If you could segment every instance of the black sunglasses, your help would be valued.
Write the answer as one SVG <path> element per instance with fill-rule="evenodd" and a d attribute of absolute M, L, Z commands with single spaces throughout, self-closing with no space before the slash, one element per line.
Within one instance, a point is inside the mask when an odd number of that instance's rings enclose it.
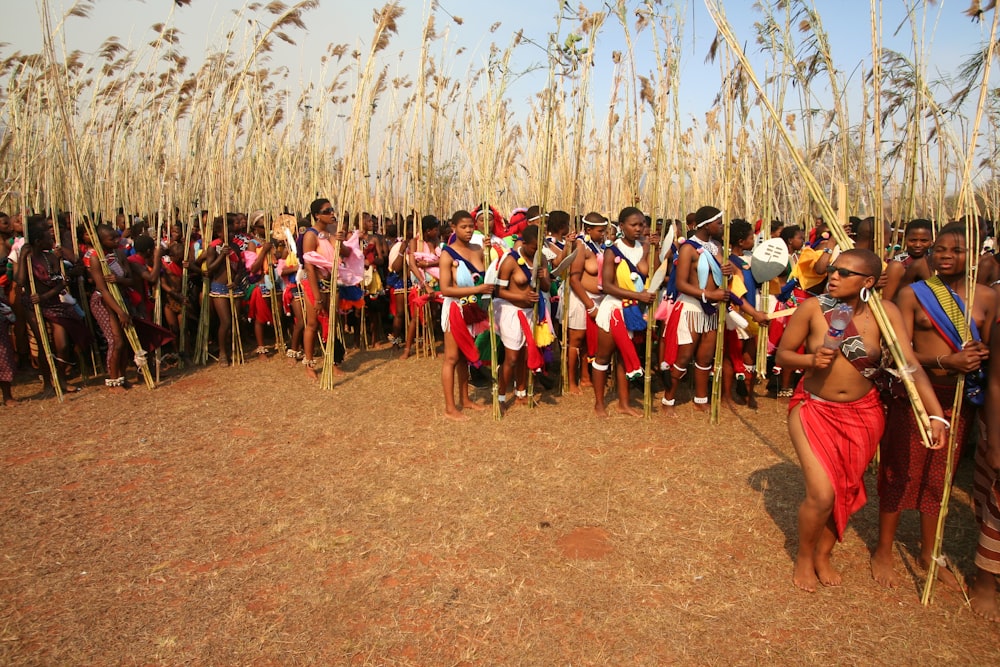
<path fill-rule="evenodd" d="M 847 278 L 853 276 L 866 277 L 873 277 L 869 274 L 866 274 L 841 267 L 832 266 L 828 266 L 826 271 L 828 275 L 832 276 L 835 272 L 842 278 Z"/>
<path fill-rule="evenodd" d="M 333 214 L 334 210 L 331 208 L 327 208 L 329 209 L 325 209 L 318 212 L 319 215 L 329 215 Z"/>

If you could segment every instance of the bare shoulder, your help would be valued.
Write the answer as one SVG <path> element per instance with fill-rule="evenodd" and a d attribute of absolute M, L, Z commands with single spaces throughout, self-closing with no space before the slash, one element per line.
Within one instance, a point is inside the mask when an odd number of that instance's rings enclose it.
<path fill-rule="evenodd" d="M 996 307 L 998 296 L 996 289 L 987 285 L 977 284 L 975 290 L 975 298 L 978 303 L 982 303 L 986 307 Z"/>
<path fill-rule="evenodd" d="M 890 318 L 895 317 L 901 317 L 901 311 L 900 306 L 895 303 L 887 301 L 883 301 L 882 304 L 886 313 Z M 910 300 L 913 300 L 913 291 L 907 287 L 906 290 L 908 290 Z M 903 297 L 902 291 L 899 297 Z"/>
<path fill-rule="evenodd" d="M 900 289 L 900 290 L 893 301 L 882 301 L 888 311 L 888 306 L 892 306 L 897 309 L 897 313 L 900 309 L 911 306 L 915 301 L 915 294 L 911 285 L 906 285 Z"/>
<path fill-rule="evenodd" d="M 684 242 L 677 250 L 678 258 L 690 258 L 693 256 L 697 256 L 698 252 L 691 243 Z"/>

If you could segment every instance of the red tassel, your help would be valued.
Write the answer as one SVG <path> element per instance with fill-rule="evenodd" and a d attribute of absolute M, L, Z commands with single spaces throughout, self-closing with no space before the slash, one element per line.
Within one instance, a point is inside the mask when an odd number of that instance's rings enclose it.
<path fill-rule="evenodd" d="M 527 349 L 527 368 L 533 372 L 539 372 L 543 369 L 544 361 L 540 351 L 534 339 L 530 323 L 524 313 L 518 309 L 517 314 L 523 332 L 525 336 Z"/>
<path fill-rule="evenodd" d="M 739 338 L 737 331 L 725 328 L 725 339 L 724 343 L 726 354 L 730 360 L 736 375 L 746 374 L 747 370 L 743 358 L 742 347 L 742 342 Z"/>
<path fill-rule="evenodd" d="M 468 329 L 462 314 L 461 306 L 456 302 L 451 302 L 448 315 L 449 319 L 449 330 L 457 344 L 462 355 L 472 364 L 477 367 L 481 364 L 478 348 L 474 345 L 474 340 Z"/>
<path fill-rule="evenodd" d="M 592 361 L 596 356 L 598 344 L 598 333 L 599 329 L 595 321 L 588 315 L 586 319 L 586 351 L 588 359 Z"/>
<path fill-rule="evenodd" d="M 628 331 L 624 323 L 621 309 L 616 309 L 612 315 L 610 323 L 610 330 L 615 342 L 617 348 L 622 357 L 623 365 L 627 375 L 631 375 L 642 370 L 642 368 L 632 340 L 628 335 Z"/>
<path fill-rule="evenodd" d="M 668 369 L 674 365 L 677 360 L 679 347 L 677 333 L 679 325 L 679 320 L 684 310 L 682 303 L 675 303 L 666 322 L 664 329 L 664 335 L 661 347 L 662 348 L 661 361 L 667 365 Z"/>

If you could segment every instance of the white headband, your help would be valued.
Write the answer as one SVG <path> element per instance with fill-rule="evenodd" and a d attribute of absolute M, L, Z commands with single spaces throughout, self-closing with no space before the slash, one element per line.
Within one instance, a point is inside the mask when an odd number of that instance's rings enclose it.
<path fill-rule="evenodd" d="M 584 219 L 583 224 L 587 226 L 606 226 L 610 223 L 606 219 L 600 222 L 595 222 Z"/>
<path fill-rule="evenodd" d="M 722 217 L 723 213 L 721 209 L 717 214 L 710 218 L 696 225 L 696 229 L 699 229 L 706 225 L 718 220 Z"/>

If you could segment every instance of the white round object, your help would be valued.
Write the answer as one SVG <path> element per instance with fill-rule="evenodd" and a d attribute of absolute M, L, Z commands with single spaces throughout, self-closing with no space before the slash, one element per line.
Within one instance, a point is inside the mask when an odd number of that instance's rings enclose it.
<path fill-rule="evenodd" d="M 752 254 L 751 271 L 755 279 L 760 283 L 769 281 L 777 277 L 786 270 L 789 260 L 789 253 L 784 241 L 778 238 L 773 238 L 765 241 L 757 246 Z"/>

